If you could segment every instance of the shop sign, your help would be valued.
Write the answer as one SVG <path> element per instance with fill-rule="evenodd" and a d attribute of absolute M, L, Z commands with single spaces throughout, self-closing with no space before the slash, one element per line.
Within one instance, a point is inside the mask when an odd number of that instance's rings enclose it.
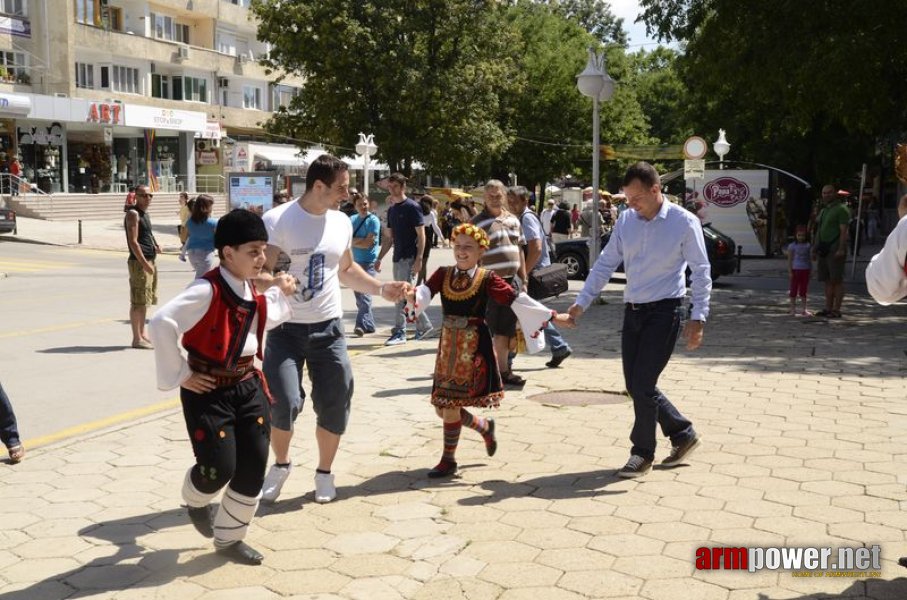
<path fill-rule="evenodd" d="M 196 132 L 205 132 L 207 128 L 207 117 L 205 113 L 199 112 L 159 108 L 140 105 L 128 104 L 125 113 L 125 122 L 126 126 L 156 129 L 165 129 Z"/>
<path fill-rule="evenodd" d="M 707 201 L 718 206 L 725 207 L 731 207 L 746 202 L 750 196 L 750 190 L 748 185 L 744 182 L 732 177 L 727 176 L 714 179 L 705 186 L 703 192 Z"/>
<path fill-rule="evenodd" d="M 222 131 L 220 123 L 216 121 L 207 121 L 205 130 L 201 132 L 196 132 L 195 138 L 199 139 L 221 140 L 222 136 Z"/>
<path fill-rule="evenodd" d="M 89 104 L 87 122 L 117 125 L 122 125 L 122 105 L 118 103 L 106 103 L 94 102 Z"/>
<path fill-rule="evenodd" d="M 31 38 L 31 28 L 30 21 L 12 16 L 0 16 L 0 34 L 9 34 L 14 36 Z"/>
<path fill-rule="evenodd" d="M 241 208 L 253 211 L 260 215 L 272 207 L 274 190 L 273 177 L 266 173 L 234 173 L 229 173 L 228 201 L 231 209 Z"/>
<path fill-rule="evenodd" d="M 32 107 L 31 98 L 24 96 L 9 94 L 0 94 L 0 113 L 9 114 L 13 114 L 25 116 L 30 113 Z"/>

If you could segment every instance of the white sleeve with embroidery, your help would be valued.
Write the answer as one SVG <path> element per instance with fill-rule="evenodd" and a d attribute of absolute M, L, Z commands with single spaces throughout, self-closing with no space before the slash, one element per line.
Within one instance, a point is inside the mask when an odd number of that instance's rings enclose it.
<path fill-rule="evenodd" d="M 545 339 L 542 331 L 556 313 L 524 293 L 520 293 L 511 306 L 518 320 L 524 335 L 527 350 L 531 355 L 540 352 L 545 348 Z"/>

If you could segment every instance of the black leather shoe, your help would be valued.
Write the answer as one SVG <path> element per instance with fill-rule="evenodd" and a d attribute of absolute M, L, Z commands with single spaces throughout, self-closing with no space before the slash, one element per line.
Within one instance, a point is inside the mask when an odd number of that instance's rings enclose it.
<path fill-rule="evenodd" d="M 261 564 L 263 560 L 263 555 L 243 542 L 239 541 L 226 547 L 216 549 L 217 553 L 234 561 L 243 564 L 256 566 Z"/>
<path fill-rule="evenodd" d="M 572 355 L 572 351 L 568 350 L 563 354 L 553 358 L 545 364 L 550 368 L 556 368 L 560 366 L 566 359 Z"/>
<path fill-rule="evenodd" d="M 489 429 L 487 434 L 489 441 L 486 441 L 486 450 L 489 457 L 493 456 L 496 452 L 497 448 L 497 443 L 495 433 L 495 423 L 494 419 L 490 418 L 488 420 L 488 425 Z"/>
<path fill-rule="evenodd" d="M 442 461 L 435 467 L 429 471 L 427 476 L 430 478 L 440 478 L 452 476 L 457 472 L 457 462 L 444 462 Z"/>
<path fill-rule="evenodd" d="M 203 507 L 187 507 L 189 517 L 196 530 L 202 535 L 207 538 L 213 538 L 214 534 L 213 529 L 213 506 L 207 505 Z"/>

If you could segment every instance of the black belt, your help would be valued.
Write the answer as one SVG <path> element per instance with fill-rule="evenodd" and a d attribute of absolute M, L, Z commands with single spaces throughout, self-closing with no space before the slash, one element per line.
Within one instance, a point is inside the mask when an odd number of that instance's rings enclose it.
<path fill-rule="evenodd" d="M 634 311 L 651 309 L 663 306 L 671 306 L 675 307 L 680 306 L 682 302 L 682 298 L 669 298 L 645 303 L 633 303 L 629 302 L 625 304 L 627 308 Z"/>

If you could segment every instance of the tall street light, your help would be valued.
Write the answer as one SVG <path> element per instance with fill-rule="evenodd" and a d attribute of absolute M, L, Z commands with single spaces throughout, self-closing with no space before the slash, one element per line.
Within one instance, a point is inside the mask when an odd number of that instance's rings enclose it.
<path fill-rule="evenodd" d="M 374 135 L 370 134 L 367 136 L 360 132 L 359 134 L 359 140 L 356 146 L 356 150 L 363 160 L 363 170 L 364 174 L 363 189 L 363 195 L 368 197 L 369 175 L 370 157 L 376 154 L 377 147 L 374 143 Z"/>
<path fill-rule="evenodd" d="M 596 216 L 599 210 L 600 198 L 599 186 L 600 134 L 599 101 L 608 101 L 613 95 L 615 83 L 608 74 L 606 70 L 604 53 L 600 54 L 591 46 L 588 51 L 589 57 L 586 67 L 577 77 L 577 89 L 585 96 L 592 98 L 593 102 L 593 148 L 592 152 L 593 168 L 593 199 L 589 265 L 590 269 L 598 257 L 601 237 L 600 221 Z"/>
<path fill-rule="evenodd" d="M 713 143 L 713 151 L 719 156 L 720 162 L 720 170 L 723 170 L 723 164 L 724 156 L 728 154 L 731 146 L 726 139 L 725 135 L 726 133 L 724 129 L 719 129 L 719 139 Z"/>

